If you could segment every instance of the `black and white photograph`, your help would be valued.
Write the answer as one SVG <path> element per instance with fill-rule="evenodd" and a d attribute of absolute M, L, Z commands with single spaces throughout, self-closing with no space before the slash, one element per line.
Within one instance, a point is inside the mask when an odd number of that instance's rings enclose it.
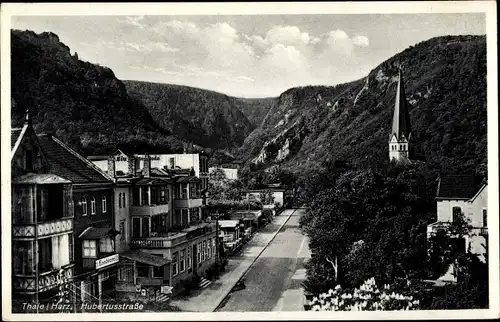
<path fill-rule="evenodd" d="M 2 97 L 2 319 L 9 321 L 38 320 L 138 320 L 365 319 L 494 318 L 500 316 L 499 284 L 498 111 L 496 5 L 494 1 L 393 2 L 227 3 L 1 4 Z"/>

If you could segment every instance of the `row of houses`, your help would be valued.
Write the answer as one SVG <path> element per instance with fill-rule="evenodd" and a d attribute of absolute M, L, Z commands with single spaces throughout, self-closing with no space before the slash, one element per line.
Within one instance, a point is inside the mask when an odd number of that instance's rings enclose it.
<path fill-rule="evenodd" d="M 12 204 L 12 290 L 14 302 L 53 301 L 57 297 L 61 280 L 70 285 L 71 298 L 75 301 L 94 302 L 122 298 L 148 297 L 152 294 L 181 290 L 182 281 L 197 274 L 202 275 L 215 261 L 216 246 L 215 223 L 207 219 L 203 211 L 208 174 L 207 156 L 200 154 L 163 155 L 159 158 L 143 155 L 126 154 L 120 151 L 106 158 L 106 162 L 97 158 L 86 159 L 57 138 L 49 134 L 36 134 L 27 115 L 25 126 L 11 130 Z"/>

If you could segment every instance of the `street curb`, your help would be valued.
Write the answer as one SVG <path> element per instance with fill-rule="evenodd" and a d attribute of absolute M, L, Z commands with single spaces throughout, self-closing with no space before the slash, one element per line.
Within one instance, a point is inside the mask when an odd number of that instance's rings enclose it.
<path fill-rule="evenodd" d="M 284 226 L 289 220 L 294 213 L 295 213 L 297 209 L 292 208 L 293 210 L 286 220 L 283 223 L 272 237 L 270 240 L 258 254 L 251 263 L 245 270 L 243 273 L 224 296 L 217 304 L 217 306 L 211 311 L 213 312 L 217 311 L 217 310 L 221 305 L 226 298 L 234 287 L 240 282 L 250 269 L 256 261 L 272 242 Z"/>

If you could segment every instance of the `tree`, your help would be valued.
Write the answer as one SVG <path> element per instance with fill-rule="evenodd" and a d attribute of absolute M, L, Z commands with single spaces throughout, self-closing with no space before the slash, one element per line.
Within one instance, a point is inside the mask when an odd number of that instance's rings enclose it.
<path fill-rule="evenodd" d="M 432 195 L 427 190 L 432 188 L 431 179 L 427 177 L 425 167 L 418 163 L 379 170 L 373 169 L 345 169 L 341 171 L 331 169 L 333 181 L 325 184 L 327 189 L 319 192 L 313 197 L 305 214 L 300 221 L 300 225 L 310 240 L 310 247 L 316 258 L 310 264 L 308 268 L 311 272 L 329 272 L 320 274 L 308 274 L 309 285 L 321 284 L 330 276 L 337 276 L 336 283 L 347 286 L 358 285 L 373 276 L 382 283 L 391 283 L 398 278 L 413 279 L 421 277 L 426 273 L 426 228 L 432 217 L 435 205 Z"/>
<path fill-rule="evenodd" d="M 224 193 L 227 188 L 228 180 L 224 172 L 221 168 L 217 168 L 209 174 L 208 187 L 209 194 L 211 199 L 225 199 L 225 195 Z"/>

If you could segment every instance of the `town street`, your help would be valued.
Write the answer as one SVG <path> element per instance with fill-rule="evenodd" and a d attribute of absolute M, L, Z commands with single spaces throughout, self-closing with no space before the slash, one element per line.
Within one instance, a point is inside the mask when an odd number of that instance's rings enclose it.
<path fill-rule="evenodd" d="M 304 210 L 297 209 L 272 241 L 253 264 L 242 279 L 244 285 L 242 289 L 235 288 L 221 304 L 216 311 L 294 311 L 303 310 L 304 298 L 301 283 L 305 278 L 304 260 L 310 256 L 307 239 L 299 230 L 299 219 Z M 244 257 L 247 255 L 244 251 L 240 256 Z"/>

